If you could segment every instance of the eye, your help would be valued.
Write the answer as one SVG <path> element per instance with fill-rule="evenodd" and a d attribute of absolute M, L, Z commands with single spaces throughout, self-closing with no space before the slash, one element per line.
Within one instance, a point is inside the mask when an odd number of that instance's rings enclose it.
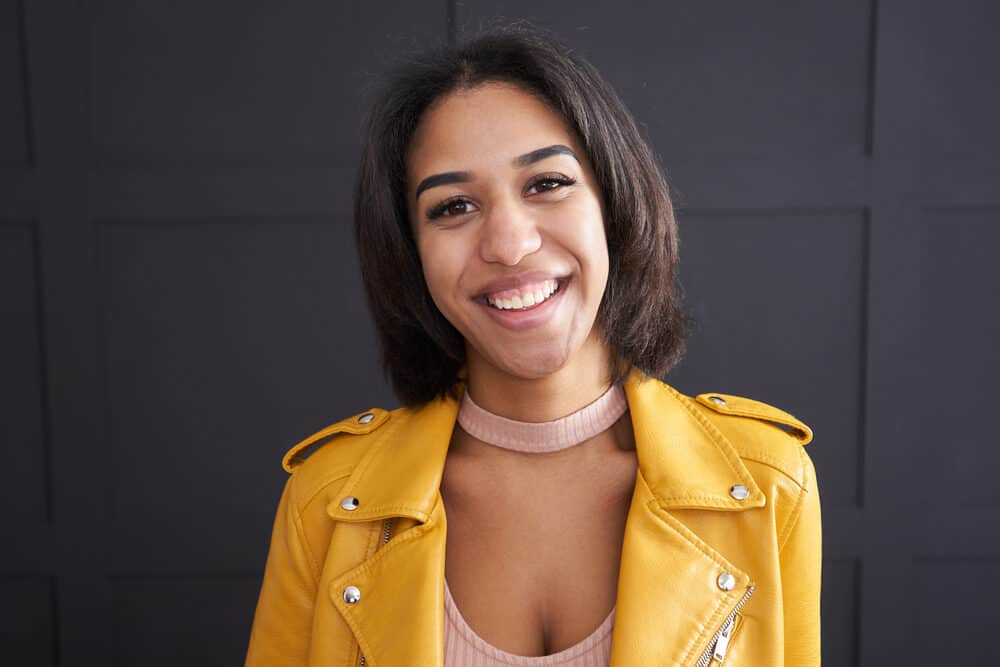
<path fill-rule="evenodd" d="M 576 183 L 575 179 L 559 175 L 543 175 L 531 181 L 525 193 L 530 194 L 532 189 L 537 189 L 539 193 L 556 190 L 562 187 L 572 185 Z"/>
<path fill-rule="evenodd" d="M 433 220 L 443 217 L 448 217 L 462 215 L 471 212 L 472 202 L 467 199 L 460 197 L 447 199 L 428 210 L 426 215 L 429 220 Z"/>

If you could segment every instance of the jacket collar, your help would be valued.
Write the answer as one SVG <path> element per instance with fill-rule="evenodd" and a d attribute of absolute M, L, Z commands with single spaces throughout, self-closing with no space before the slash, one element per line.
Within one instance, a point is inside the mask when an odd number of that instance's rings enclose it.
<path fill-rule="evenodd" d="M 661 381 L 644 377 L 634 370 L 624 382 L 636 443 L 640 472 L 659 506 L 664 509 L 742 510 L 765 505 L 764 495 L 732 445 L 715 426 L 702 415 L 692 401 Z M 445 459 L 456 420 L 459 403 L 454 397 L 441 398 L 392 418 L 376 433 L 377 439 L 358 465 L 343 489 L 343 495 L 360 498 L 359 508 L 349 512 L 342 509 L 337 499 L 329 505 L 329 512 L 336 520 L 365 521 L 403 515 L 425 523 L 437 504 Z M 745 485 L 750 495 L 740 501 L 732 497 L 729 490 L 736 484 Z"/>

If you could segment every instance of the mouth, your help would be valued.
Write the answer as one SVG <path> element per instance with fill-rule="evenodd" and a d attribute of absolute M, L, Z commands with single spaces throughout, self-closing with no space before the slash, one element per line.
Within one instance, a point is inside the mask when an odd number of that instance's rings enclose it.
<path fill-rule="evenodd" d="M 570 279 L 570 276 L 560 278 L 543 280 L 536 283 L 525 285 L 516 289 L 503 290 L 495 293 L 482 295 L 475 300 L 494 310 L 509 312 L 516 312 L 529 311 L 540 307 L 560 293 Z"/>

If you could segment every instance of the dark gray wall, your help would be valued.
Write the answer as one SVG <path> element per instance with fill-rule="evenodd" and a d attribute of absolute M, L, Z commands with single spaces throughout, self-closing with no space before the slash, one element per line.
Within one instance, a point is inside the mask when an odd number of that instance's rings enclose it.
<path fill-rule="evenodd" d="M 627 3 L 451 2 L 291 3 L 0 0 L 0 434 L 7 473 L 0 487 L 0 665 L 234 665 L 242 662 L 283 472 L 278 461 L 285 448 L 325 423 L 373 405 L 395 405 L 380 373 L 350 240 L 350 191 L 371 78 L 410 46 L 455 38 L 492 17 L 527 18 L 549 27 L 596 62 L 645 125 L 675 187 L 683 240 L 683 279 L 699 324 L 686 359 L 667 380 L 685 392 L 724 391 L 771 401 L 808 421 L 818 434 L 808 451 L 817 465 L 824 507 L 823 655 L 828 666 L 996 664 L 1000 646 L 994 639 L 1000 584 L 1000 456 L 990 424 L 1000 363 L 996 249 L 1000 246 L 1000 96 L 996 93 L 998 4 L 982 2 L 880 0 Z"/>

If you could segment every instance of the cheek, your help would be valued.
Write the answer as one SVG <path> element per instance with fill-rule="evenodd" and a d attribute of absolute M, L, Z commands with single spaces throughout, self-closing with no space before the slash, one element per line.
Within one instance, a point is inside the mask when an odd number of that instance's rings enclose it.
<path fill-rule="evenodd" d="M 455 264 L 455 253 L 449 250 L 446 244 L 437 242 L 431 243 L 426 241 L 418 242 L 418 252 L 420 256 L 424 278 L 433 301 L 442 312 L 446 313 L 450 310 L 448 306 L 449 297 L 454 291 L 454 287 L 458 284 L 461 268 Z"/>
<path fill-rule="evenodd" d="M 574 211 L 572 219 L 568 220 L 565 229 L 572 230 L 570 237 L 566 239 L 584 270 L 590 279 L 596 279 L 600 284 L 593 287 L 598 288 L 602 287 L 608 273 L 609 259 L 606 236 L 604 228 L 604 221 L 599 204 L 596 200 Z"/>
<path fill-rule="evenodd" d="M 583 271 L 583 285 L 588 303 L 594 308 L 598 308 L 600 303 L 603 299 L 607 285 L 610 261 L 603 221 L 598 212 L 592 222 L 579 230 L 577 250 Z"/>

